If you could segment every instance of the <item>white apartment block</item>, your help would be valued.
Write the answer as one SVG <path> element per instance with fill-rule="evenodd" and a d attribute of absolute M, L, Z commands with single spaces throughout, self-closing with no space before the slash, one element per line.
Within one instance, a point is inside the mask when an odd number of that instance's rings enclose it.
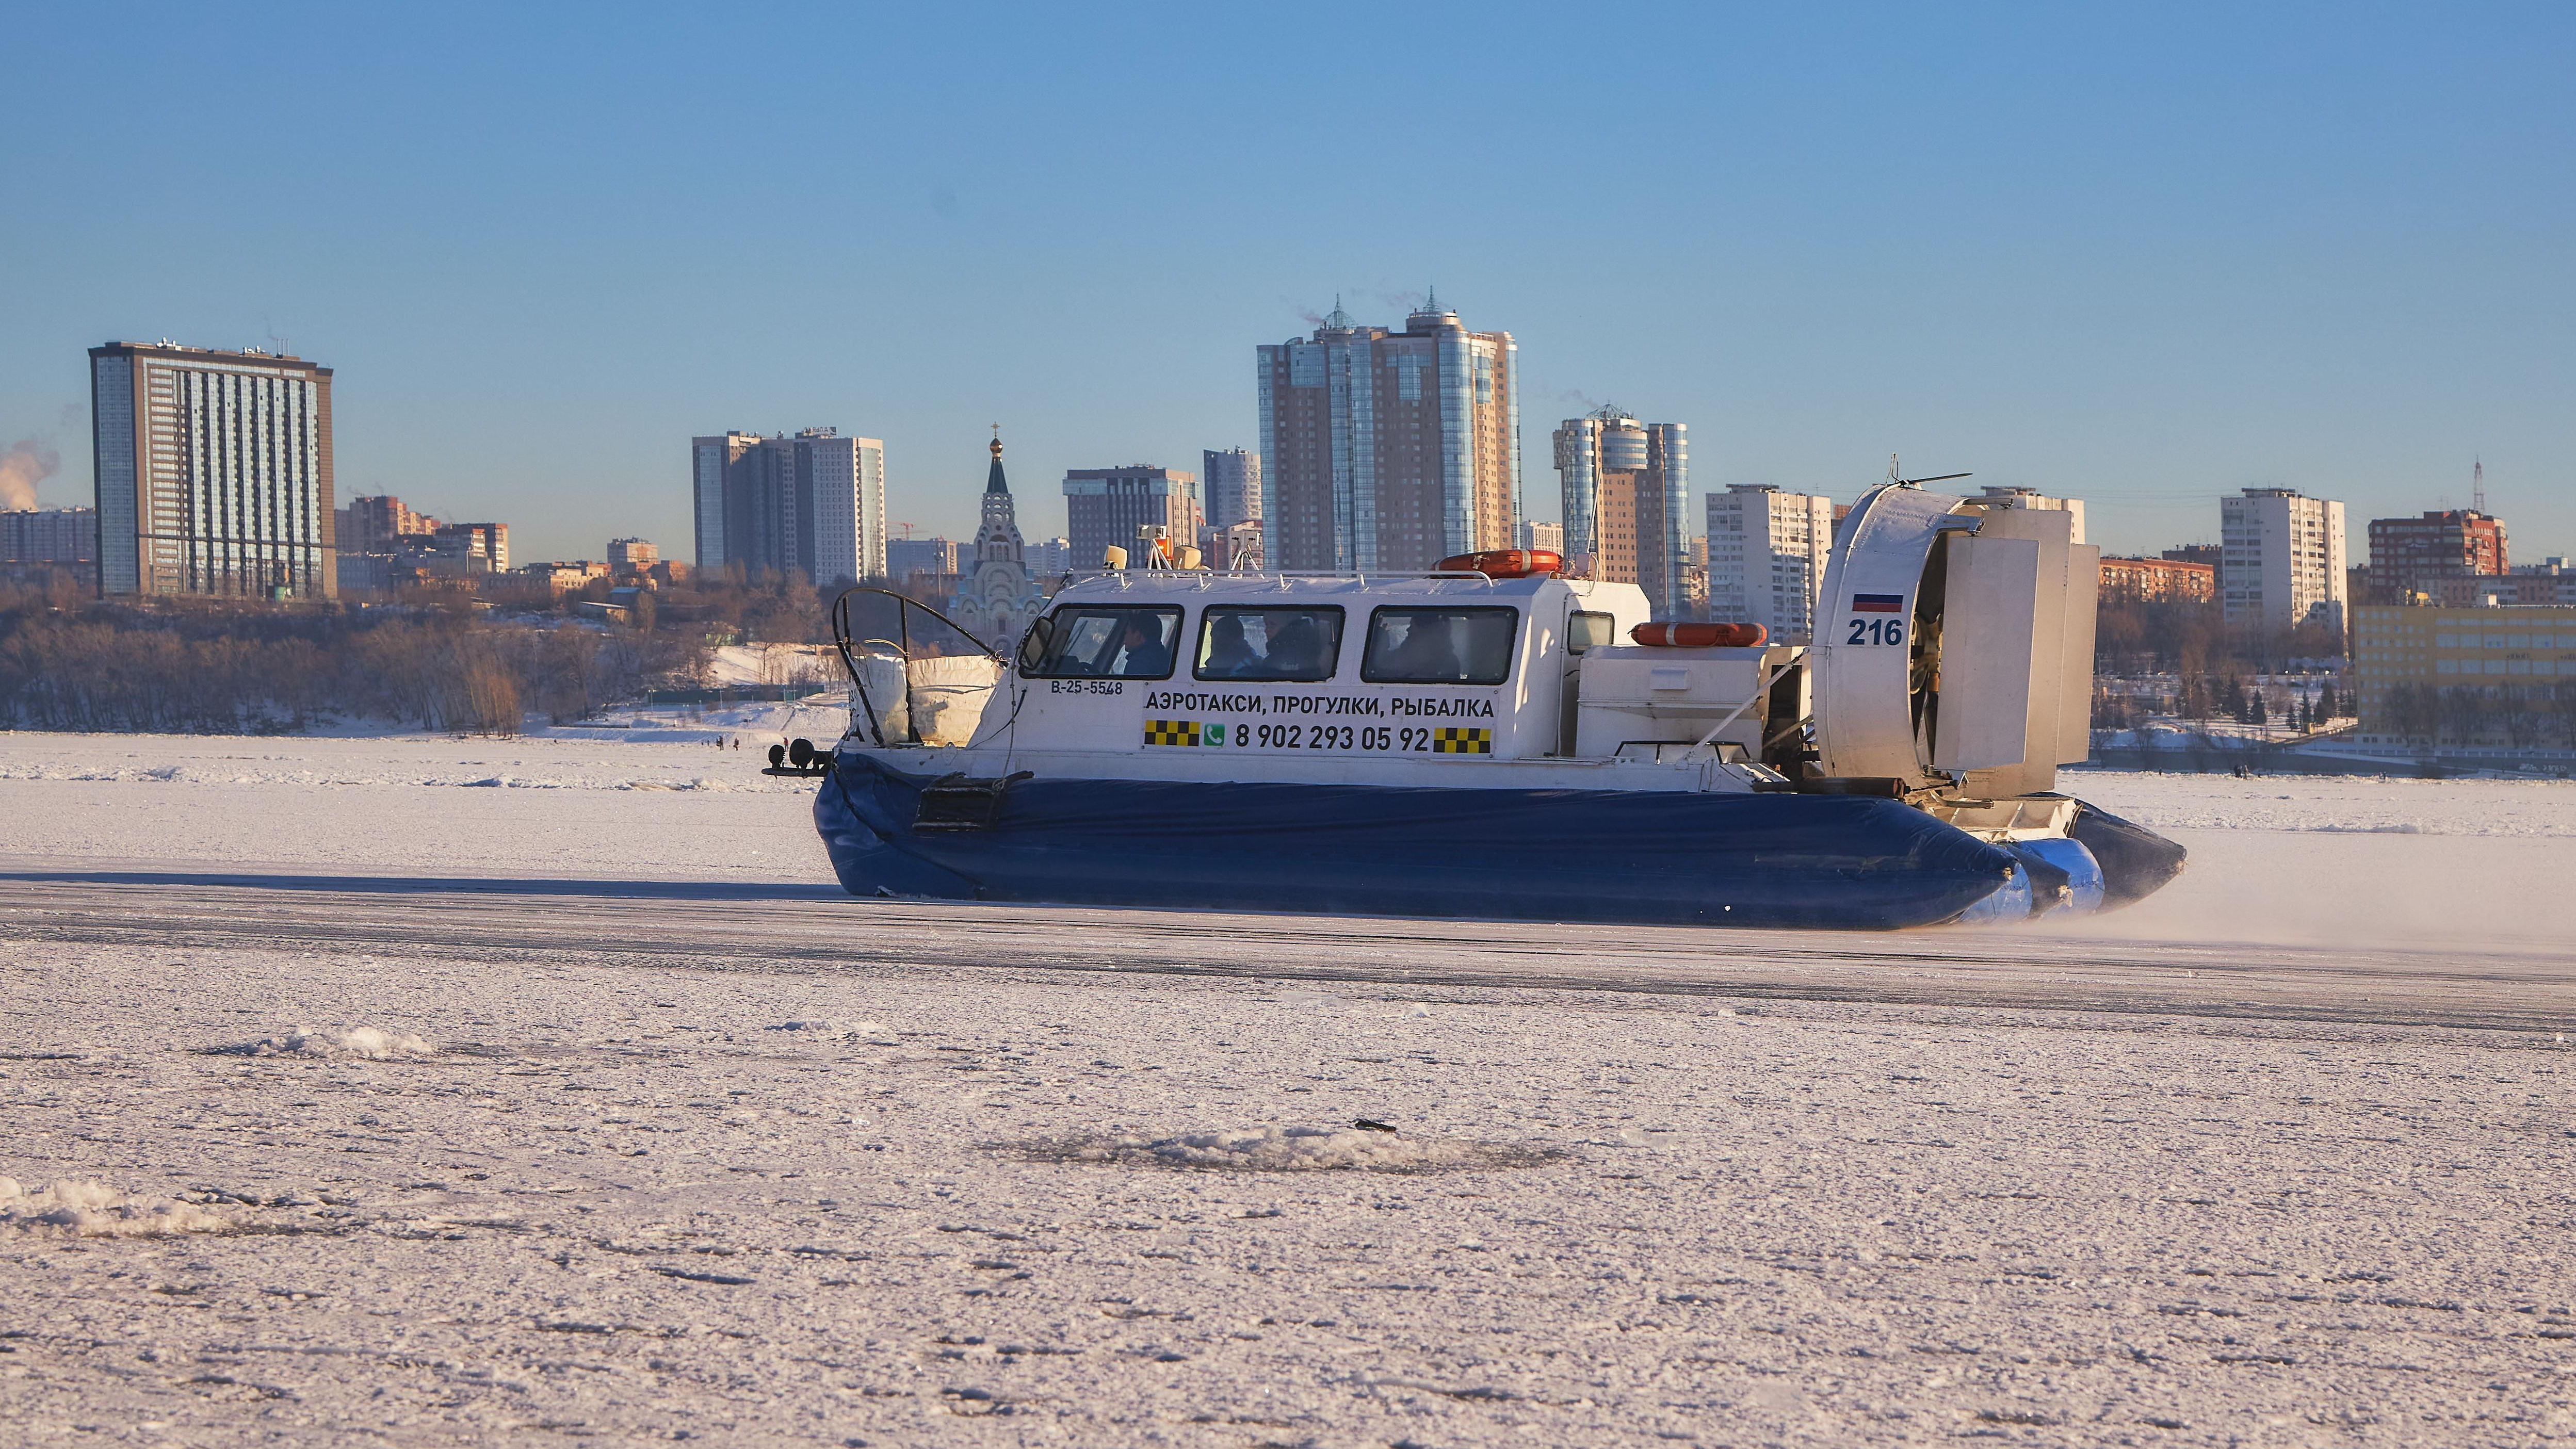
<path fill-rule="evenodd" d="M 1723 494 L 1707 494 L 1707 611 L 1713 621 L 1763 624 L 1775 642 L 1809 643 L 1833 532 L 1833 504 L 1829 496 L 1785 493 L 1766 485 L 1735 485 Z"/>
<path fill-rule="evenodd" d="M 2242 497 L 2222 499 L 2222 554 L 2218 580 L 2225 621 L 2232 626 L 2287 628 L 2310 622 L 2321 622 L 2340 634 L 2347 623 L 2347 551 L 2343 502 L 2309 498 L 2292 489 L 2248 487 Z"/>
<path fill-rule="evenodd" d="M 812 498 L 814 525 L 809 576 L 816 584 L 852 582 L 886 575 L 886 541 L 884 449 L 881 439 L 839 436 L 829 428 L 800 433 L 794 441 L 799 490 Z"/>

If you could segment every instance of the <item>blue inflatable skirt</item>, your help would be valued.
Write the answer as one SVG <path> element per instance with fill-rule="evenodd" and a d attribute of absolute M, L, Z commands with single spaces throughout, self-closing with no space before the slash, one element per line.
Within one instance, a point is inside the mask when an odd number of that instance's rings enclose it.
<path fill-rule="evenodd" d="M 897 773 L 864 753 L 837 754 L 815 800 L 816 821 L 839 879 L 853 895 L 1099 906 L 1643 924 L 1886 930 L 1949 922 L 2000 892 L 2029 908 L 2030 870 L 2018 857 L 1897 800 L 1851 796 L 1119 781 L 1016 778 L 960 829 L 951 812 L 923 807 L 932 778 Z"/>

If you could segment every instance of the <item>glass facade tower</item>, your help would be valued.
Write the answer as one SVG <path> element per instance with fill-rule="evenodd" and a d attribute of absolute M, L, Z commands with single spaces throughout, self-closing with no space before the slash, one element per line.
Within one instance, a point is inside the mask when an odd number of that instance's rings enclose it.
<path fill-rule="evenodd" d="M 1407 317 L 1404 331 L 1356 324 L 1338 307 L 1310 337 L 1257 348 L 1262 504 L 1269 567 L 1287 571 L 1336 573 L 1427 570 L 1442 558 L 1469 551 L 1512 547 L 1519 520 L 1520 465 L 1516 343 L 1508 332 L 1467 332 L 1456 314 L 1432 301 Z"/>

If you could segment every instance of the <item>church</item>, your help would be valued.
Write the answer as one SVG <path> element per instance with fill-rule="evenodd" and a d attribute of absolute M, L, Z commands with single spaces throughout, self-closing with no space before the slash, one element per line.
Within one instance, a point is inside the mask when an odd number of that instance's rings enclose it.
<path fill-rule="evenodd" d="M 960 565 L 960 590 L 948 604 L 949 618 L 999 651 L 1010 652 L 1030 623 L 1044 610 L 1044 600 L 1027 564 L 1023 540 L 1016 525 L 1014 500 L 1007 486 L 997 425 L 990 449 L 991 459 L 972 559 Z"/>

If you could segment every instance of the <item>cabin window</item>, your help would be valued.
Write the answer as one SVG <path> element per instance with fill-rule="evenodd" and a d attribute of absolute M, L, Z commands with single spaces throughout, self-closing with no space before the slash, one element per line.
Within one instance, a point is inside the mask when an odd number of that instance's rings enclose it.
<path fill-rule="evenodd" d="M 1372 683 L 1484 685 L 1501 684 L 1509 675 L 1518 611 L 1507 607 L 1473 606 L 1388 606 L 1373 610 L 1362 668 L 1362 680 Z"/>
<path fill-rule="evenodd" d="M 1210 607 L 1203 610 L 1193 673 L 1196 679 L 1266 682 L 1316 682 L 1331 678 L 1336 671 L 1345 612 L 1340 607 Z"/>
<path fill-rule="evenodd" d="M 1615 639 L 1615 616 L 1609 612 L 1575 611 L 1570 615 L 1568 633 L 1568 653 L 1579 655 L 1593 648 L 1612 644 Z"/>
<path fill-rule="evenodd" d="M 1173 607 L 1094 606 L 1063 607 L 1053 612 L 1045 650 L 1035 668 L 1021 671 L 1030 678 L 1082 678 L 1165 679 L 1172 676 L 1183 610 Z"/>

